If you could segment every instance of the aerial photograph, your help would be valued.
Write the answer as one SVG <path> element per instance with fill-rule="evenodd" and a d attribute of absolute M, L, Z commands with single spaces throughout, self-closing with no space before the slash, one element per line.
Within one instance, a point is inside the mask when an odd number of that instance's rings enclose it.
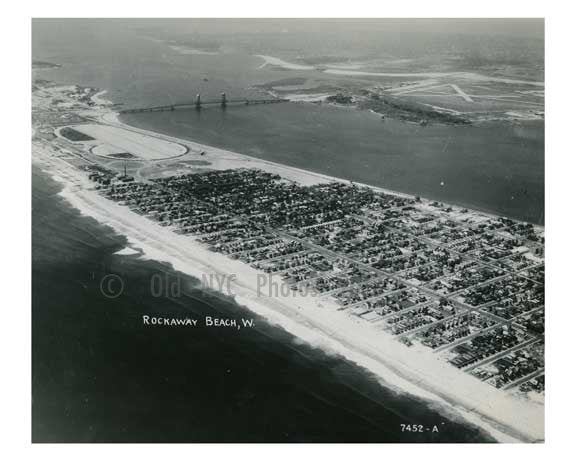
<path fill-rule="evenodd" d="M 31 19 L 32 190 L 31 437 L 32 443 L 544 443 L 545 377 L 545 154 L 544 19 L 417 18 L 393 19 L 74 19 Z"/>

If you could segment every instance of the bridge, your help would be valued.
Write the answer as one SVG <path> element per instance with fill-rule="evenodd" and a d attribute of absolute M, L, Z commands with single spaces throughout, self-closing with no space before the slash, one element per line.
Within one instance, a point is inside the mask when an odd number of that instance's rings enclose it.
<path fill-rule="evenodd" d="M 126 109 L 119 111 L 122 114 L 132 113 L 155 112 L 171 111 L 194 108 L 194 109 L 199 110 L 204 106 L 211 105 L 219 105 L 223 108 L 225 108 L 230 104 L 259 105 L 257 104 L 274 104 L 288 102 L 290 101 L 287 99 L 276 98 L 264 99 L 250 99 L 244 98 L 228 99 L 226 93 L 222 93 L 220 99 L 216 99 L 202 100 L 200 94 L 196 94 L 196 100 L 192 103 L 184 103 L 150 107 Z"/>

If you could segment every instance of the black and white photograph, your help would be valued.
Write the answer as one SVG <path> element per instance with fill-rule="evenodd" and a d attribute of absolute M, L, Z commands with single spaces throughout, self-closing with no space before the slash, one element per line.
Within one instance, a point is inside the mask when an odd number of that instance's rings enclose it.
<path fill-rule="evenodd" d="M 540 19 L 33 19 L 32 29 L 32 441 L 37 442 L 537 442 L 544 440 L 545 359 L 544 85 L 544 21 Z"/>
<path fill-rule="evenodd" d="M 555 370 L 571 366 L 569 344 L 550 354 L 545 329 L 548 319 L 570 326 L 555 314 L 570 309 L 569 282 L 554 278 L 568 296 L 546 296 L 546 224 L 550 223 L 551 250 L 567 266 L 553 271 L 570 273 L 571 245 L 558 234 L 574 196 L 554 189 L 554 217 L 549 220 L 549 186 L 569 188 L 571 181 L 548 179 L 550 155 L 571 156 L 568 143 L 549 149 L 547 87 L 549 18 L 509 9 L 484 15 L 439 15 L 349 14 L 343 17 L 298 10 L 298 14 L 233 16 L 222 4 L 220 15 L 124 14 L 125 8 L 109 14 L 35 14 L 27 18 L 29 42 L 19 48 L 27 70 L 15 63 L 30 99 L 21 128 L 32 136 L 18 141 L 24 172 L 5 164 L 4 172 L 23 187 L 2 194 L 14 204 L 2 222 L 23 240 L 4 239 L 12 247 L 4 262 L 9 271 L 19 247 L 27 247 L 28 257 L 21 256 L 28 299 L 14 289 L 3 305 L 25 312 L 21 342 L 4 347 L 28 375 L 23 386 L 28 425 L 23 437 L 35 457 L 44 459 L 42 447 L 106 445 L 177 444 L 188 459 L 209 457 L 193 450 L 202 446 L 338 445 L 372 446 L 370 457 L 411 457 L 411 452 L 383 452 L 382 444 L 412 447 L 427 445 L 548 445 L 547 356 Z M 555 407 L 566 397 L 555 385 L 550 387 Z M 97 458 L 131 456 L 115 449 Z M 552 332 L 553 341 L 570 337 Z"/>

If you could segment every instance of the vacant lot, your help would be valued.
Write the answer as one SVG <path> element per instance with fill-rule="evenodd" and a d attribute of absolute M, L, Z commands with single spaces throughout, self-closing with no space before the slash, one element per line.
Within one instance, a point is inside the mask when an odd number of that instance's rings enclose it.
<path fill-rule="evenodd" d="M 99 155 L 109 156 L 115 154 L 124 153 L 128 153 L 134 156 L 149 160 L 156 160 L 169 158 L 184 154 L 187 150 L 185 146 L 178 144 L 117 127 L 93 124 L 94 125 L 83 125 L 74 127 L 75 130 L 95 139 L 102 144 L 93 149 L 93 152 Z"/>

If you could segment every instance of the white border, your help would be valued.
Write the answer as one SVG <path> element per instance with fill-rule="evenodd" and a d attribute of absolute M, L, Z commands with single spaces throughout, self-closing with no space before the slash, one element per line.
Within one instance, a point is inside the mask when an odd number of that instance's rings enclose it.
<path fill-rule="evenodd" d="M 415 0 L 408 2 L 391 2 L 368 0 L 355 0 L 351 2 L 337 2 L 326 0 L 292 0 L 288 2 L 275 3 L 261 0 L 246 0 L 242 1 L 224 0 L 209 2 L 183 2 L 176 0 L 165 0 L 161 2 L 146 2 L 135 0 L 126 0 L 121 2 L 110 0 L 102 0 L 94 4 L 82 4 L 73 0 L 57 0 L 50 2 L 32 1 L 31 17 L 131 17 L 170 18 L 174 17 L 195 18 L 235 18 L 271 18 L 282 17 L 321 18 L 328 17 L 359 18 L 382 17 L 386 18 L 443 17 L 544 17 L 549 6 L 541 1 L 529 0 L 485 0 L 467 5 L 457 0 L 437 0 L 433 2 L 422 0 Z"/>

